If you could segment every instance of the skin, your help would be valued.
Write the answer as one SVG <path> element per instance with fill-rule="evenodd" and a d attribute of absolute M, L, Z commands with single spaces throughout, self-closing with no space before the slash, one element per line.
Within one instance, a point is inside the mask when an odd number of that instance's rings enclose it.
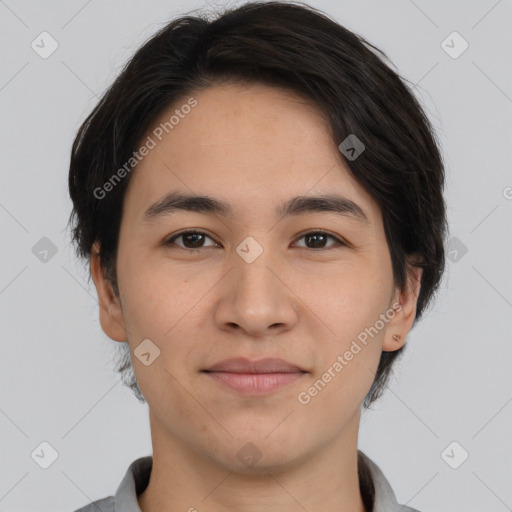
<path fill-rule="evenodd" d="M 91 253 L 91 270 L 100 302 L 100 323 L 105 333 L 116 342 L 129 342 L 136 377 L 148 404 L 153 448 L 153 466 L 150 483 L 138 499 L 142 512 L 210 511 L 309 511 L 364 512 L 357 474 L 357 444 L 362 402 L 373 381 L 381 352 L 399 350 L 413 324 L 422 270 L 411 272 L 403 290 L 396 287 L 378 203 L 351 177 L 326 120 L 312 104 L 288 91 L 261 85 L 223 84 L 192 94 L 199 104 L 140 162 L 127 189 L 120 232 L 117 266 L 120 297 L 116 297 L 102 272 L 97 244 Z M 230 357 L 280 357 L 308 371 L 302 377 L 285 388 L 263 397 L 245 397 L 218 384 L 200 370 Z M 235 213 L 233 217 L 182 211 L 171 213 L 149 224 L 142 221 L 145 210 L 169 191 L 204 194 L 229 202 Z M 330 212 L 316 212 L 279 219 L 274 212 L 275 207 L 291 197 L 335 192 L 357 203 L 367 215 L 369 223 Z M 402 307 L 351 361 L 305 406 L 296 397 L 320 378 L 362 331 L 376 322 L 396 302 Z M 238 255 L 236 247 L 250 235 L 264 248 L 262 254 L 250 264 Z M 132 352 L 147 337 L 159 348 L 161 355 L 146 367 Z M 247 442 L 254 443 L 262 457 L 250 468 L 236 455 Z M 199 242 L 182 237 L 165 246 L 171 235 L 186 228 L 203 230 L 208 235 Z M 317 244 L 302 233 L 317 230 L 342 238 L 348 245 L 340 245 L 329 237 Z M 168 119 L 188 98 L 165 111 L 155 125 Z"/>

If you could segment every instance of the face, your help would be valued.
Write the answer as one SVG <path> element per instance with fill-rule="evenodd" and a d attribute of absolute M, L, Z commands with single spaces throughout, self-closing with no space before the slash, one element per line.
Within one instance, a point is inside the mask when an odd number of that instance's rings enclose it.
<path fill-rule="evenodd" d="M 382 351 L 400 349 L 414 319 L 418 279 L 400 291 L 394 286 L 391 262 L 379 207 L 372 197 L 351 177 L 324 118 L 314 106 L 289 92 L 260 85 L 219 85 L 192 95 L 197 102 L 161 139 L 148 132 L 156 144 L 137 166 L 126 193 L 120 231 L 117 266 L 120 301 L 110 293 L 94 256 L 91 264 L 102 306 L 100 321 L 105 332 L 116 341 L 128 340 L 138 383 L 149 405 L 152 422 L 170 440 L 232 471 L 255 471 L 247 461 L 258 459 L 258 468 L 284 468 L 347 436 L 354 438 L 363 399 L 371 387 Z M 277 357 L 285 362 L 250 367 L 234 366 L 206 372 L 219 362 L 235 358 L 257 361 Z M 171 194 L 207 196 L 225 205 L 217 210 L 217 203 L 172 201 Z M 166 121 L 189 97 L 162 114 L 155 127 Z M 298 196 L 298 200 L 285 212 L 285 205 Z M 332 196 L 328 204 L 317 199 L 326 195 Z M 393 340 L 393 333 L 401 335 L 401 342 Z"/>

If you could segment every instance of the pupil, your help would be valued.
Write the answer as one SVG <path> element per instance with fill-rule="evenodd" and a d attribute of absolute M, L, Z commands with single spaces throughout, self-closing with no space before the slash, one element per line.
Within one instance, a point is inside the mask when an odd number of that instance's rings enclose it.
<path fill-rule="evenodd" d="M 200 238 L 205 236 L 199 233 L 192 233 L 184 236 L 185 241 L 186 240 L 188 240 L 191 238 Z M 193 241 L 192 244 L 195 247 L 201 247 L 201 244 L 196 244 L 195 245 Z"/>
<path fill-rule="evenodd" d="M 307 237 L 309 240 L 313 239 L 317 239 L 319 238 L 324 239 L 325 237 L 325 235 L 321 234 L 310 234 L 312 235 L 307 235 Z M 316 242 L 313 242 L 313 245 L 317 248 L 318 248 L 317 245 L 319 245 L 314 243 Z M 322 244 L 321 240 L 320 243 L 320 249 L 322 245 Z"/>

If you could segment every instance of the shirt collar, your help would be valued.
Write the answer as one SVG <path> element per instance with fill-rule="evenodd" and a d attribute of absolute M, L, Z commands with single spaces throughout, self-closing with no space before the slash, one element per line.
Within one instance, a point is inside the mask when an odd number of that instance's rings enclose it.
<path fill-rule="evenodd" d="M 371 503 L 371 494 L 374 494 L 372 512 L 419 512 L 411 508 L 399 505 L 391 487 L 380 468 L 367 456 L 360 450 L 358 450 L 359 475 L 362 493 L 370 494 L 366 499 Z M 152 456 L 146 456 L 137 459 L 131 463 L 115 494 L 114 512 L 141 512 L 137 498 L 147 487 L 152 467 Z"/>

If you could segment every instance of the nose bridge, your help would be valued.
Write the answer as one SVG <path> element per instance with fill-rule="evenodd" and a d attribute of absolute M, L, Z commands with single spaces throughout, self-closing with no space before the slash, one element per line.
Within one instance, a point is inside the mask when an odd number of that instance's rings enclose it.
<path fill-rule="evenodd" d="M 270 238 L 259 234 L 260 243 L 255 236 L 247 236 L 235 249 L 233 256 L 233 264 L 234 268 L 230 278 L 229 290 L 223 298 L 217 320 L 224 324 L 235 325 L 253 334 L 264 334 L 265 330 L 272 326 L 289 326 L 296 321 L 296 311 L 293 305 L 293 295 L 277 276 L 282 266 L 270 246 Z"/>
<path fill-rule="evenodd" d="M 237 303 L 241 305 L 246 304 L 249 309 L 256 309 L 262 312 L 273 308 L 278 300 L 281 292 L 277 289 L 282 285 L 271 270 L 272 266 L 278 266 L 269 241 L 270 237 L 259 236 L 260 243 L 254 236 L 248 236 L 236 247 L 235 266 Z"/>

